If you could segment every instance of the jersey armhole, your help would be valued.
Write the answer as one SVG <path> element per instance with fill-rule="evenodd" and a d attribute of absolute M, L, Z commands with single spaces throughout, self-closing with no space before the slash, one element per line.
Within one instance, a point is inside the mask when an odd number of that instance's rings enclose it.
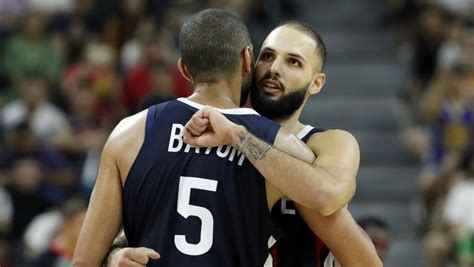
<path fill-rule="evenodd" d="M 164 103 L 163 103 L 151 106 L 148 110 L 146 122 L 145 137 L 146 140 L 149 135 L 150 135 L 157 119 L 168 102 Z"/>

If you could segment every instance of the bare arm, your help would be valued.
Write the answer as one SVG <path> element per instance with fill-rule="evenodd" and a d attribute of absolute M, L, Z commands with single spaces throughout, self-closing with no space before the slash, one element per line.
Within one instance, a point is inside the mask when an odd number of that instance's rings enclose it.
<path fill-rule="evenodd" d="M 121 193 L 122 187 L 117 165 L 113 157 L 114 153 L 113 144 L 107 142 L 102 153 L 101 161 L 99 171 L 85 219 L 76 246 L 71 266 L 78 267 L 90 267 L 101 266 L 106 254 L 119 230 L 122 220 L 122 195 Z"/>
<path fill-rule="evenodd" d="M 226 144 L 230 144 L 242 151 L 263 176 L 284 195 L 305 206 L 320 212 L 325 215 L 329 215 L 345 205 L 352 196 L 355 188 L 355 176 L 359 162 L 359 150 L 354 138 L 345 132 L 339 131 L 334 135 L 344 136 L 338 142 L 350 136 L 351 140 L 338 146 L 337 152 L 327 156 L 322 153 L 329 153 L 328 149 L 329 145 L 323 148 L 316 147 L 318 158 L 311 164 L 290 155 L 296 155 L 309 161 L 306 153 L 311 150 L 300 145 L 296 146 L 288 145 L 284 140 L 292 139 L 286 131 L 280 129 L 275 144 L 285 144 L 284 151 L 272 146 L 257 138 L 247 131 L 245 127 L 234 124 L 217 111 L 211 108 L 204 108 L 196 113 L 192 120 L 187 124 L 184 136 L 185 142 L 198 146 L 214 146 Z M 342 156 L 351 160 L 340 161 L 336 156 Z M 350 156 L 342 155 L 350 150 Z M 335 188 L 342 185 L 343 189 Z M 350 166 L 343 165 L 350 162 Z"/>
<path fill-rule="evenodd" d="M 316 155 L 318 155 L 312 165 L 314 175 L 320 175 L 314 178 L 319 179 L 325 186 L 323 191 L 319 192 L 324 208 L 322 213 L 326 215 L 333 213 L 347 205 L 354 194 L 356 189 L 356 176 L 358 171 L 360 160 L 360 153 L 358 144 L 355 138 L 348 132 L 340 130 L 329 130 L 325 132 L 315 134 L 308 140 L 307 144 Z"/>
<path fill-rule="evenodd" d="M 348 203 L 355 191 L 355 178 L 359 164 L 359 151 L 357 143 L 353 137 L 347 132 L 336 130 L 320 134 L 317 138 L 313 138 L 307 143 L 318 156 L 311 165 L 299 159 L 304 157 L 304 153 L 296 154 L 296 158 L 288 155 L 288 152 L 294 154 L 301 150 L 301 145 L 286 146 L 284 152 L 277 146 L 281 139 L 288 139 L 288 133 L 280 131 L 277 137 L 274 148 L 250 134 L 243 127 L 236 130 L 239 138 L 234 140 L 232 145 L 239 148 L 266 179 L 285 195 L 305 206 L 316 210 L 324 215 L 331 215 Z"/>
<path fill-rule="evenodd" d="M 132 163 L 136 157 L 144 138 L 144 132 L 146 117 L 146 111 L 144 111 L 121 121 L 111 134 L 103 149 L 99 171 L 92 195 L 87 213 L 79 236 L 71 266 L 76 267 L 83 266 L 88 267 L 101 266 L 112 243 L 117 234 L 122 223 L 122 186 L 124 182 Z"/>
<path fill-rule="evenodd" d="M 296 207 L 304 219 L 307 224 L 312 230 L 328 247 L 342 266 L 355 267 L 375 267 L 382 266 L 382 262 L 378 256 L 374 246 L 371 241 L 355 221 L 347 208 L 342 208 L 335 213 L 329 216 L 324 216 L 314 211 L 295 203 Z"/>

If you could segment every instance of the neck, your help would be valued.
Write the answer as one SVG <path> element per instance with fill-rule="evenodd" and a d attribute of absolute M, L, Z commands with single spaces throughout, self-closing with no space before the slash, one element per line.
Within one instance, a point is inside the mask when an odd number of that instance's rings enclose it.
<path fill-rule="evenodd" d="M 282 118 L 278 118 L 273 120 L 277 122 L 284 128 L 289 131 L 293 134 L 297 135 L 304 127 L 305 125 L 300 122 L 299 119 L 301 115 L 303 109 L 308 99 L 308 97 L 306 97 L 304 101 L 300 107 L 294 112 L 289 116 Z"/>
<path fill-rule="evenodd" d="M 275 121 L 279 123 L 282 127 L 289 131 L 293 134 L 297 134 L 306 126 L 299 121 L 300 114 L 300 110 L 299 110 L 294 113 L 288 117 L 287 117 L 280 119 L 275 119 Z"/>
<path fill-rule="evenodd" d="M 213 106 L 219 108 L 234 108 L 239 107 L 240 102 L 241 80 L 237 79 L 233 79 L 229 80 L 221 80 L 216 82 L 210 83 L 196 83 L 194 86 L 194 93 L 187 98 L 200 104 Z"/>

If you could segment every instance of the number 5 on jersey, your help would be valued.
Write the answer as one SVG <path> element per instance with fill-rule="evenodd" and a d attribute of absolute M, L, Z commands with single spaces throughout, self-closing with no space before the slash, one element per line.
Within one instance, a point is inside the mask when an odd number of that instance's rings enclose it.
<path fill-rule="evenodd" d="M 190 197 L 192 189 L 216 192 L 218 182 L 214 180 L 199 178 L 196 177 L 180 176 L 177 206 L 177 212 L 186 219 L 190 216 L 197 216 L 201 221 L 200 241 L 196 244 L 187 243 L 185 235 L 175 235 L 174 239 L 177 249 L 183 253 L 188 255 L 195 256 L 201 255 L 209 251 L 213 243 L 213 232 L 214 220 L 211 212 L 206 208 L 190 204 Z"/>

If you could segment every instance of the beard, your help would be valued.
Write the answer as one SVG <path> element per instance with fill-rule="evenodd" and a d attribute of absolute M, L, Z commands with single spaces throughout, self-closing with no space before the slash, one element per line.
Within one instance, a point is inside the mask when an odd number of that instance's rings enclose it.
<path fill-rule="evenodd" d="M 250 94 L 252 106 L 259 114 L 273 120 L 277 119 L 281 119 L 287 117 L 291 115 L 297 110 L 301 107 L 304 102 L 306 94 L 307 89 L 310 83 L 290 93 L 281 95 L 276 99 L 271 99 L 271 96 L 268 94 L 259 90 L 256 86 L 252 87 Z M 284 92 L 286 91 L 284 86 L 278 81 L 280 85 L 280 89 Z M 267 78 L 265 76 L 262 80 Z M 253 84 L 256 84 L 255 80 Z"/>

